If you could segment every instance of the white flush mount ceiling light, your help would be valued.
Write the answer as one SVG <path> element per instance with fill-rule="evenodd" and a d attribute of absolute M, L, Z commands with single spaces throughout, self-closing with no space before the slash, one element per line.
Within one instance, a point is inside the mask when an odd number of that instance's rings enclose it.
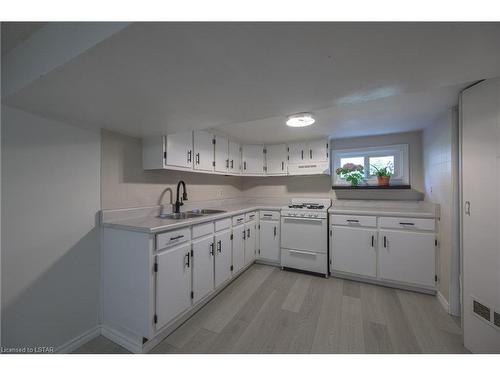
<path fill-rule="evenodd" d="M 297 113 L 299 114 L 289 115 L 285 124 L 291 127 L 304 127 L 312 125 L 315 121 L 315 119 L 311 113 Z"/>

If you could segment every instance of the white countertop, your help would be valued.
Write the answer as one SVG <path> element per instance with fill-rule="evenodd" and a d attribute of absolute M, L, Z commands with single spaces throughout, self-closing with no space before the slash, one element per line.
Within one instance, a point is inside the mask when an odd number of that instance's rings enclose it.
<path fill-rule="evenodd" d="M 328 211 L 331 214 L 356 215 L 388 216 L 393 217 L 435 218 L 439 217 L 439 207 L 433 204 L 426 202 L 404 202 L 357 201 L 335 201 Z"/>
<path fill-rule="evenodd" d="M 223 205 L 215 207 L 227 212 L 207 215 L 191 218 L 178 220 L 158 218 L 159 207 L 150 210 L 149 214 L 141 216 L 134 215 L 134 213 L 130 212 L 130 217 L 126 217 L 127 215 L 125 211 L 132 211 L 134 210 L 123 210 L 121 217 L 112 218 L 108 218 L 104 216 L 101 220 L 102 226 L 107 227 L 135 231 L 150 233 L 154 233 L 161 232 L 201 223 L 220 219 L 257 210 L 281 210 L 283 204 L 278 203 L 274 204 L 250 203 L 232 203 L 225 206 Z"/>

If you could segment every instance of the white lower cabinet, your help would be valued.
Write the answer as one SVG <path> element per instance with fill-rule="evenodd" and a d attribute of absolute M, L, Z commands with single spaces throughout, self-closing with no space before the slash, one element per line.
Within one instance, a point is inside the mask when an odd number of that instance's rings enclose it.
<path fill-rule="evenodd" d="M 231 278 L 232 254 L 231 231 L 230 229 L 223 231 L 215 234 L 214 250 L 215 258 L 215 288 L 219 287 L 223 283 Z"/>
<path fill-rule="evenodd" d="M 188 242 L 176 247 L 171 248 L 159 253 L 156 257 L 157 268 L 156 291 L 156 327 L 159 329 L 187 310 L 191 307 L 191 243 Z"/>
<path fill-rule="evenodd" d="M 269 261 L 276 262 L 280 262 L 280 221 L 267 221 L 261 219 L 260 224 L 260 239 L 259 258 Z"/>
<path fill-rule="evenodd" d="M 377 269 L 377 254 L 376 250 L 377 242 L 377 230 L 345 227 L 337 227 L 333 226 L 331 239 L 332 243 L 331 248 L 332 266 L 333 270 L 371 277 L 376 277 Z"/>
<path fill-rule="evenodd" d="M 245 224 L 245 229 L 246 233 L 245 236 L 245 245 L 244 243 L 245 251 L 245 266 L 255 261 L 256 256 L 255 251 L 256 253 L 256 223 L 254 220 Z"/>
<path fill-rule="evenodd" d="M 213 235 L 192 241 L 192 245 L 193 255 L 192 259 L 193 271 L 193 303 L 196 303 L 212 292 L 214 289 L 214 239 Z"/>
<path fill-rule="evenodd" d="M 239 224 L 241 225 L 234 226 L 232 230 L 233 239 L 232 242 L 232 255 L 233 273 L 237 272 L 243 268 L 245 264 L 245 248 L 246 230 L 244 224 Z"/>
<path fill-rule="evenodd" d="M 379 233 L 379 275 L 381 279 L 420 285 L 431 287 L 435 287 L 435 233 L 430 233 L 390 230 L 381 230 Z"/>

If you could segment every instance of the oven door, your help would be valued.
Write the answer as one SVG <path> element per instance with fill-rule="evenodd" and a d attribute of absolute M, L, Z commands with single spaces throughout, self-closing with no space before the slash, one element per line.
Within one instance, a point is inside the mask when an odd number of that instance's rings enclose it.
<path fill-rule="evenodd" d="M 326 253 L 327 251 L 327 220 L 325 219 L 291 217 L 281 217 L 281 248 Z"/>

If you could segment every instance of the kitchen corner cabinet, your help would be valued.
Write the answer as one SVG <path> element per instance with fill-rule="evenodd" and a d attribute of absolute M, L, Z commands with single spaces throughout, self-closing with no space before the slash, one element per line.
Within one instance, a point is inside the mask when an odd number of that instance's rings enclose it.
<path fill-rule="evenodd" d="M 286 144 L 279 144 L 275 145 L 266 145 L 266 175 L 287 175 L 287 166 L 288 162 L 287 158 L 288 154 Z"/>
<path fill-rule="evenodd" d="M 264 175 L 265 171 L 265 154 L 263 145 L 242 145 L 242 174 L 247 175 Z"/>
<path fill-rule="evenodd" d="M 157 278 L 156 285 L 157 289 L 156 298 L 156 325 L 160 328 L 164 326 L 177 316 L 186 311 L 191 307 L 191 244 L 187 243 L 161 252 L 156 256 L 157 272 L 156 271 Z"/>
<path fill-rule="evenodd" d="M 205 131 L 193 131 L 193 152 L 194 156 L 193 161 L 193 165 L 195 170 L 210 172 L 214 171 L 214 139 L 213 135 Z M 168 149 L 167 151 L 167 161 L 168 159 Z"/>

